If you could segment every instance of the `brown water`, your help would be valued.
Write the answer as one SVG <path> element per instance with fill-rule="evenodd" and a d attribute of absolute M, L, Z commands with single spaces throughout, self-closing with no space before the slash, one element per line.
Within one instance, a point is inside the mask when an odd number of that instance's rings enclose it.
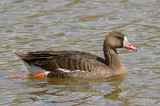
<path fill-rule="evenodd" d="M 75 106 L 80 105 L 95 105 L 130 106 L 159 106 L 160 104 L 160 0 L 38 0 L 0 0 L 0 105 L 16 105 L 21 106 L 28 105 L 64 106 L 71 105 Z M 130 72 L 126 75 L 103 79 L 93 80 L 80 80 L 56 78 L 40 80 L 30 79 L 9 79 L 5 77 L 12 74 L 28 74 L 26 69 L 20 60 L 10 51 L 14 50 L 18 50 L 23 52 L 41 50 L 76 50 L 89 52 L 103 57 L 102 47 L 103 41 L 106 35 L 113 30 L 119 30 L 125 33 L 132 44 L 138 48 L 137 52 L 124 49 L 118 49 L 119 56 Z"/>

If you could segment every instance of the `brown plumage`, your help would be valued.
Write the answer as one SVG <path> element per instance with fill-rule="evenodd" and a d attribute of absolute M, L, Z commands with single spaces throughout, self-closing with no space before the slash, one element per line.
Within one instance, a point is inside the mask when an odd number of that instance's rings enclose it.
<path fill-rule="evenodd" d="M 93 54 L 84 52 L 76 51 L 38 51 L 34 52 L 22 53 L 16 51 L 12 51 L 21 59 L 22 59 L 26 66 L 30 68 L 27 69 L 31 70 L 34 69 L 31 67 L 35 66 L 40 68 L 37 68 L 42 71 L 43 69 L 43 73 L 45 71 L 49 72 L 45 75 L 48 77 L 57 77 L 76 78 L 97 78 L 101 77 L 102 78 L 117 75 L 123 74 L 127 72 L 127 70 L 123 64 L 121 62 L 118 57 L 116 50 L 116 48 L 120 48 L 124 47 L 129 49 L 136 50 L 136 48 L 134 47 L 126 40 L 125 35 L 120 32 L 116 31 L 109 33 L 105 40 L 103 46 L 104 53 L 105 59 L 102 58 Z M 126 41 L 127 43 L 124 42 Z"/>

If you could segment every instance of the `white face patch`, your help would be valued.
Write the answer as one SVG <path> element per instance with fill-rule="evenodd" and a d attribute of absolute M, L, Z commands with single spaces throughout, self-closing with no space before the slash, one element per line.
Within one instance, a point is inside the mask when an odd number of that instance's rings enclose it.
<path fill-rule="evenodd" d="M 128 37 L 124 36 L 123 45 L 125 45 L 125 42 L 129 40 L 126 38 Z"/>

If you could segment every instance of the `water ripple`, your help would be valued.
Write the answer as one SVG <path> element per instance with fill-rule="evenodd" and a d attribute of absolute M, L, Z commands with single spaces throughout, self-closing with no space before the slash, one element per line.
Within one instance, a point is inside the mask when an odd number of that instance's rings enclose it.
<path fill-rule="evenodd" d="M 76 105 L 160 105 L 159 88 L 160 83 L 159 79 L 160 47 L 160 39 L 159 34 L 160 30 L 160 7 L 159 9 L 160 1 L 158 0 L 119 0 L 115 1 L 111 0 L 103 0 L 99 1 L 95 0 L 74 0 L 70 1 L 64 0 L 42 0 L 38 1 L 34 0 L 0 0 L 0 15 L 1 13 L 0 22 L 0 43 L 1 41 L 0 50 L 0 93 L 1 91 L 0 100 L 0 105 Z M 104 79 L 92 80 L 79 80 L 56 78 L 40 80 L 28 79 L 8 79 L 5 77 L 14 73 L 19 74 L 28 74 L 27 70 L 23 64 L 17 57 L 13 55 L 11 51 L 16 49 L 23 52 L 41 50 L 76 50 L 89 52 L 103 57 L 102 44 L 106 35 L 113 30 L 120 30 L 126 34 L 130 42 L 138 48 L 137 52 L 121 49 L 118 50 L 119 56 L 129 71 L 127 75 Z"/>

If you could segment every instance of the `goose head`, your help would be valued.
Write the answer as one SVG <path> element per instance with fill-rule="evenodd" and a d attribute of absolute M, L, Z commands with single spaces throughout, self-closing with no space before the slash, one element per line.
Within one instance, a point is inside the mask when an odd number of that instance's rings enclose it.
<path fill-rule="evenodd" d="M 137 50 L 136 47 L 135 47 L 130 43 L 129 42 L 126 36 L 127 35 L 125 35 L 122 33 L 118 31 L 114 31 L 110 33 L 109 33 L 106 38 L 104 42 L 104 47 L 106 47 L 106 46 L 114 50 L 116 50 L 118 48 L 124 48 L 133 50 Z"/>

